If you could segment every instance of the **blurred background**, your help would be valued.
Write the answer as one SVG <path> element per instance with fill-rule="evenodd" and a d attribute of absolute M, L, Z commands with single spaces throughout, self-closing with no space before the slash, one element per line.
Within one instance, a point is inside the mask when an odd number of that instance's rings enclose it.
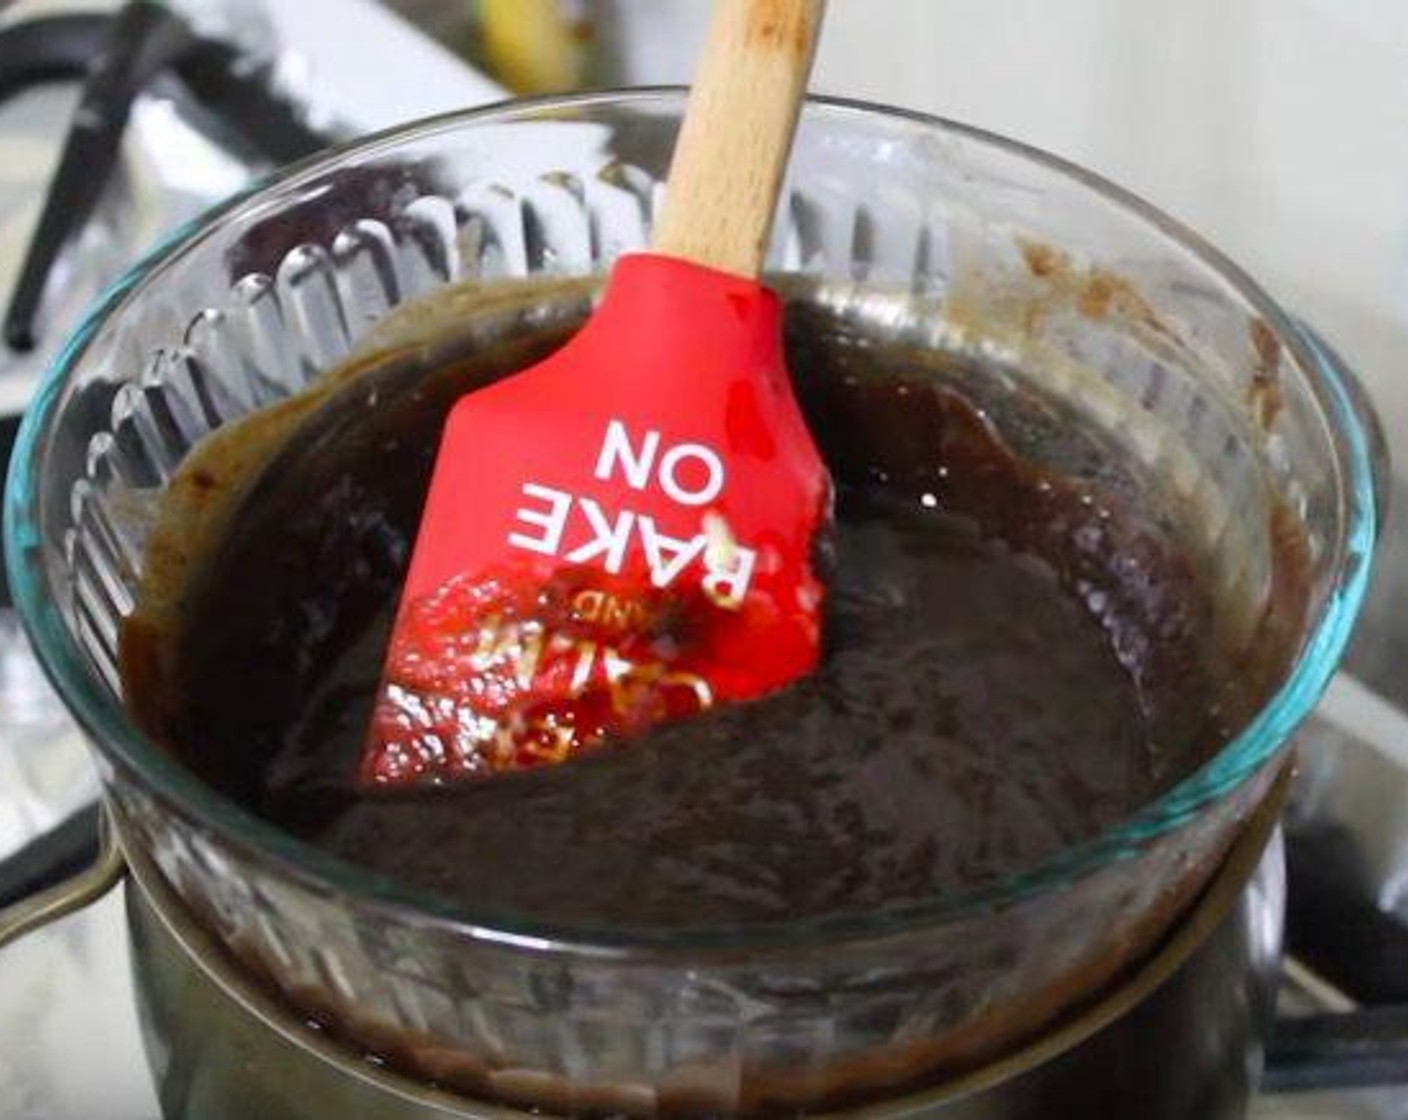
<path fill-rule="evenodd" d="M 1408 4 L 1401 0 L 831 0 L 813 85 L 819 92 L 884 102 L 963 121 L 1042 147 L 1121 183 L 1201 233 L 1328 340 L 1367 385 L 1399 463 L 1408 463 Z M 0 308 L 8 312 L 0 356 L 0 461 L 41 371 L 94 294 L 166 231 L 273 167 L 330 143 L 426 115 L 524 93 L 687 81 L 709 7 L 707 0 L 178 0 L 148 6 L 146 33 L 168 16 L 179 25 L 167 66 L 153 62 L 151 34 L 126 60 L 142 82 L 95 96 L 82 85 L 105 43 L 116 0 L 0 0 Z M 7 951 L 0 973 L 0 1119 L 34 1116 L 150 1120 L 155 1114 L 132 1014 L 119 900 L 114 900 Z M 1337 792 L 1303 801 L 1356 833 L 1360 892 L 1378 912 L 1408 924 L 1408 562 L 1401 507 L 1385 542 L 1367 616 L 1348 666 L 1312 730 Z M 0 594 L 0 858 L 90 800 L 95 786 L 78 737 L 40 679 Z M 1266 1104 L 1265 1117 L 1408 1117 L 1408 1094 L 1400 1088 L 1350 1095 L 1301 1094 Z M 78 106 L 93 108 L 94 136 L 62 170 Z M 27 314 L 14 312 L 21 288 L 37 293 Z M 72 1076 L 67 1053 L 86 1055 L 82 1076 Z"/>
<path fill-rule="evenodd" d="M 1408 4 L 1395 0 L 831 0 L 813 85 L 821 92 L 879 101 L 955 118 L 1043 147 L 1106 175 L 1183 220 L 1233 257 L 1284 302 L 1316 324 L 1370 383 L 1391 432 L 1408 431 L 1408 96 Z M 399 0 L 394 6 L 507 86 L 520 91 L 687 81 L 708 0 Z"/>
<path fill-rule="evenodd" d="M 1408 383 L 1400 359 L 1408 339 L 1408 4 L 1392 0 L 831 0 L 813 86 L 821 92 L 880 101 L 955 118 L 1035 144 L 1103 173 L 1183 220 L 1233 257 L 1286 304 L 1315 323 L 1369 382 L 1390 431 L 1408 431 Z M 494 87 L 516 93 L 687 81 L 708 6 L 707 0 L 385 0 L 174 0 L 170 6 L 282 56 L 283 70 L 298 92 L 355 131 L 497 95 Z M 393 11 L 443 45 L 445 58 L 420 50 L 398 68 L 379 7 Z M 107 0 L 0 0 L 6 15 L 113 7 Z M 449 54 L 474 70 L 451 77 Z"/>

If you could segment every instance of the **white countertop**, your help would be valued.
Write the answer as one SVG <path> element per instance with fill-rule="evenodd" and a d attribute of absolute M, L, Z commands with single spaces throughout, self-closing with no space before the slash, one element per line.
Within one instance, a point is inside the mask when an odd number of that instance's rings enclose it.
<path fill-rule="evenodd" d="M 829 92 L 899 104 L 963 120 L 1043 147 L 1112 178 L 1189 224 L 1236 260 L 1292 311 L 1310 320 L 1365 379 L 1391 434 L 1408 436 L 1408 4 L 1393 0 L 887 0 L 831 0 L 815 86 Z"/>
<path fill-rule="evenodd" d="M 1235 259 L 1291 310 L 1308 318 L 1366 379 L 1391 432 L 1408 433 L 1408 170 L 1408 5 L 1399 0 L 877 0 L 830 0 L 812 87 L 821 92 L 903 106 L 967 122 L 1039 146 L 1103 174 L 1181 219 Z M 687 81 L 694 36 L 706 20 L 708 0 L 650 0 L 648 17 L 640 0 L 592 0 L 591 5 L 635 16 L 623 38 L 629 79 L 643 83 Z"/>

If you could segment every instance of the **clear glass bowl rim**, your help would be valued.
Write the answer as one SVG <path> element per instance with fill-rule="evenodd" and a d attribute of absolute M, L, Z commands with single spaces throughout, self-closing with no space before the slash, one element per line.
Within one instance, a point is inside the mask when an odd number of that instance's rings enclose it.
<path fill-rule="evenodd" d="M 130 722 L 122 705 L 102 685 L 61 617 L 37 557 L 42 537 L 34 515 L 52 428 L 69 379 L 94 335 L 139 287 L 225 222 L 243 218 L 267 196 L 336 169 L 351 157 L 366 158 L 467 126 L 558 117 L 585 110 L 680 109 L 683 87 L 643 87 L 511 100 L 418 120 L 328 149 L 261 179 L 178 229 L 120 277 L 94 306 L 51 364 L 20 425 L 5 491 L 4 544 L 14 601 L 46 673 L 73 715 L 119 770 L 173 811 L 318 894 L 333 895 L 419 923 L 446 923 L 475 940 L 601 956 L 654 951 L 668 956 L 885 938 L 950 921 L 986 908 L 1011 905 L 1135 855 L 1234 789 L 1277 753 L 1318 700 L 1340 659 L 1367 586 L 1377 528 L 1369 440 L 1348 388 L 1336 367 L 1249 276 L 1201 237 L 1130 192 L 1058 156 L 985 130 L 924 113 L 844 98 L 809 96 L 808 116 L 874 117 L 953 135 L 1034 163 L 1096 193 L 1191 253 L 1232 287 L 1271 327 L 1308 382 L 1339 455 L 1341 514 L 1346 529 L 1334 560 L 1335 578 L 1289 678 L 1244 730 L 1199 769 L 1135 815 L 1030 870 L 977 890 L 933 899 L 882 913 L 732 926 L 661 928 L 543 922 L 530 915 L 495 913 L 492 906 L 469 908 L 404 885 L 289 835 L 205 784 Z"/>

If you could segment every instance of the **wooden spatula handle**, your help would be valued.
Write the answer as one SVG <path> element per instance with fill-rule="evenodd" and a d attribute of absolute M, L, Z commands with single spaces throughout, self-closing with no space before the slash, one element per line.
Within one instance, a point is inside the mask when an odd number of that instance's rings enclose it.
<path fill-rule="evenodd" d="M 811 64 L 824 8 L 824 0 L 716 0 L 712 23 L 673 158 L 665 200 L 655 228 L 654 251 L 750 278 L 758 276 L 766 252 L 775 206 Z"/>

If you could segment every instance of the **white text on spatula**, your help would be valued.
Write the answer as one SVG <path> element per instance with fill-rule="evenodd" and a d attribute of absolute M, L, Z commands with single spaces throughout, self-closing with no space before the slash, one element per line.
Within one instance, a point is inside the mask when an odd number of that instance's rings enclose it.
<path fill-rule="evenodd" d="M 515 511 L 516 527 L 508 536 L 509 545 L 576 564 L 596 564 L 614 576 L 622 571 L 633 546 L 641 551 L 654 587 L 665 588 L 697 561 L 701 588 L 717 605 L 733 608 L 743 603 L 756 563 L 756 550 L 738 545 L 727 549 L 709 548 L 708 536 L 703 530 L 686 539 L 661 533 L 654 517 L 628 509 L 607 510 L 594 498 L 531 482 L 522 486 L 525 503 Z M 715 502 L 724 489 L 726 478 L 722 459 L 713 449 L 698 443 L 679 443 L 662 449 L 661 433 L 651 430 L 635 441 L 622 420 L 609 421 L 594 468 L 594 478 L 607 483 L 619 474 L 629 488 L 642 492 L 653 483 L 677 506 L 699 508 Z"/>

